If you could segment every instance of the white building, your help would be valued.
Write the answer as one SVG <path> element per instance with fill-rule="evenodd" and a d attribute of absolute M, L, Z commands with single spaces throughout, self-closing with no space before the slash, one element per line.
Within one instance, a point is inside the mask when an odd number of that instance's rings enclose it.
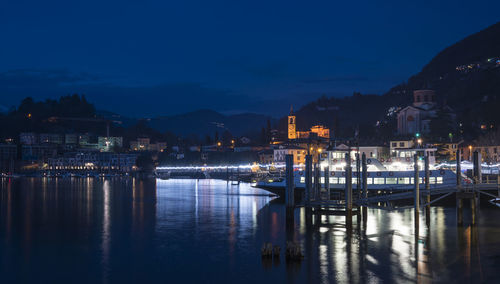
<path fill-rule="evenodd" d="M 414 101 L 412 105 L 406 107 L 399 111 L 397 118 L 398 120 L 397 129 L 399 135 L 413 135 L 417 133 L 428 133 L 430 130 L 430 121 L 436 114 L 435 92 L 432 90 L 416 90 L 414 93 Z"/>

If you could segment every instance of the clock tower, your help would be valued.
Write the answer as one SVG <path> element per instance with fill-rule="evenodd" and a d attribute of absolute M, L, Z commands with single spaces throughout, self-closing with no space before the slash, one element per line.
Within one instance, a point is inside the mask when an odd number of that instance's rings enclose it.
<path fill-rule="evenodd" d="M 296 127 L 296 117 L 293 113 L 293 107 L 292 105 L 288 119 L 288 138 L 289 140 L 293 140 L 297 138 Z"/>

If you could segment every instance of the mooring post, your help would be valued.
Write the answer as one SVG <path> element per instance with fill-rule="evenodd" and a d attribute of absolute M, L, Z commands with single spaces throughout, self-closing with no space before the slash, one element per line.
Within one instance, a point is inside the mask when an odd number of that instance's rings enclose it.
<path fill-rule="evenodd" d="M 476 150 L 473 154 L 473 168 L 474 184 L 478 184 L 481 183 L 482 179 L 481 170 L 481 154 L 480 152 Z"/>
<path fill-rule="evenodd" d="M 457 190 L 461 190 L 461 159 L 459 150 L 457 150 L 456 153 L 456 180 Z"/>
<path fill-rule="evenodd" d="M 315 186 L 314 187 L 314 198 L 312 198 L 316 201 L 320 200 L 320 195 L 321 181 L 320 183 L 321 174 L 320 167 L 318 163 L 315 165 L 314 176 L 315 176 L 314 181 Z"/>
<path fill-rule="evenodd" d="M 419 222 L 419 209 L 420 203 L 419 196 L 420 198 L 419 187 L 419 173 L 418 160 L 418 156 L 416 153 L 414 156 L 414 217 L 415 227 L 418 232 Z"/>
<path fill-rule="evenodd" d="M 293 155 L 288 154 L 285 156 L 286 166 L 286 185 L 285 198 L 286 206 L 289 207 L 293 207 L 294 205 L 294 178 L 293 159 Z"/>
<path fill-rule="evenodd" d="M 306 155 L 305 158 L 305 202 L 307 206 L 309 206 L 311 201 L 310 196 L 311 189 L 312 185 L 312 156 L 310 155 Z"/>
<path fill-rule="evenodd" d="M 429 160 L 429 153 L 427 152 L 424 157 L 425 180 L 425 188 L 427 193 L 426 204 L 427 202 L 426 211 L 426 222 L 428 226 L 430 222 L 430 204 L 431 200 L 430 183 L 430 179 Z"/>
<path fill-rule="evenodd" d="M 346 163 L 345 174 L 345 195 L 346 217 L 346 222 L 348 226 L 352 225 L 352 172 L 351 163 L 350 152 L 348 152 L 345 156 Z"/>
<path fill-rule="evenodd" d="M 329 166 L 326 166 L 324 170 L 324 182 L 327 195 L 326 193 L 326 195 L 328 198 L 329 201 L 330 199 L 330 190 L 329 179 L 330 175 Z"/>
<path fill-rule="evenodd" d="M 461 179 L 461 159 L 459 150 L 457 150 L 456 153 L 456 187 L 457 185 L 456 201 L 457 225 L 461 226 L 463 223 L 463 201 L 461 197 L 462 188 Z"/>
<path fill-rule="evenodd" d="M 358 199 L 362 198 L 361 185 L 361 172 L 360 174 L 361 168 L 361 161 L 359 151 L 356 154 L 356 187 L 357 191 Z"/>
<path fill-rule="evenodd" d="M 363 192 L 362 197 L 364 198 L 365 202 L 365 206 L 363 206 L 363 221 L 366 222 L 367 218 L 367 209 L 368 209 L 366 201 L 368 197 L 367 177 L 367 165 L 366 156 L 364 152 L 362 155 L 362 188 Z"/>
<path fill-rule="evenodd" d="M 476 189 L 477 184 L 481 184 L 482 182 L 482 161 L 481 152 L 476 150 L 473 154 L 473 162 L 474 184 L 473 197 L 474 199 L 478 198 L 475 200 L 476 204 L 475 208 L 479 207 L 479 193 Z"/>

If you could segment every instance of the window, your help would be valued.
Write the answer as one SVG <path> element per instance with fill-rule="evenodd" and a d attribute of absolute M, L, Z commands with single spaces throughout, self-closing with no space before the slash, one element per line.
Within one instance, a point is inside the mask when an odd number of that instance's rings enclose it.
<path fill-rule="evenodd" d="M 352 184 L 357 184 L 357 179 L 358 178 L 354 177 L 352 179 Z"/>
<path fill-rule="evenodd" d="M 373 178 L 367 178 L 367 183 L 368 185 L 373 184 Z"/>
<path fill-rule="evenodd" d="M 387 179 L 386 177 L 386 184 L 397 184 L 397 178 L 392 177 L 388 177 Z"/>
<path fill-rule="evenodd" d="M 323 184 L 325 183 L 325 178 L 324 177 L 320 177 L 320 183 Z"/>
<path fill-rule="evenodd" d="M 435 184 L 436 182 L 436 178 L 434 177 L 430 177 L 429 180 L 430 185 L 431 184 Z"/>
<path fill-rule="evenodd" d="M 305 183 L 305 177 L 300 177 L 300 183 Z"/>
<path fill-rule="evenodd" d="M 407 177 L 401 177 L 399 178 L 398 179 L 398 183 L 401 184 L 410 184 L 410 179 Z"/>
<path fill-rule="evenodd" d="M 343 177 L 339 178 L 338 182 L 339 181 L 338 183 L 341 184 L 345 184 L 345 179 L 346 178 Z"/>
<path fill-rule="evenodd" d="M 385 183 L 385 179 L 383 178 L 374 178 L 374 184 L 383 184 Z"/>
<path fill-rule="evenodd" d="M 436 180 L 437 180 L 437 184 L 442 184 L 443 182 L 443 177 L 437 177 Z"/>
<path fill-rule="evenodd" d="M 338 182 L 338 178 L 336 177 L 330 177 L 329 180 L 330 184 L 337 184 Z"/>
<path fill-rule="evenodd" d="M 404 147 L 404 142 L 400 142 L 399 145 L 400 147 Z"/>
<path fill-rule="evenodd" d="M 397 147 L 397 143 L 395 142 L 393 142 L 392 145 L 392 147 Z"/>

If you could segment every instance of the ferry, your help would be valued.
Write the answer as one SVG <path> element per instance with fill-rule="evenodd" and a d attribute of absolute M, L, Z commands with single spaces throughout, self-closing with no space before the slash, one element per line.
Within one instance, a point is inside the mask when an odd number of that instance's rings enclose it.
<path fill-rule="evenodd" d="M 435 148 L 429 148 L 425 149 L 420 148 L 416 149 L 406 149 L 399 151 L 392 157 L 386 160 L 372 157 L 367 158 L 367 184 L 369 190 L 379 190 L 406 191 L 414 189 L 414 179 L 413 156 L 416 152 L 422 156 L 429 155 L 430 173 L 429 181 L 431 190 L 451 187 L 456 186 L 457 175 L 454 170 L 447 168 L 439 168 L 435 166 Z M 345 189 L 346 177 L 346 160 L 341 158 L 345 156 L 346 151 L 337 151 L 328 152 L 326 159 L 320 162 L 320 182 L 323 187 L 328 177 L 329 188 L 341 190 Z M 271 176 L 256 182 L 256 187 L 269 188 L 285 188 L 286 182 L 285 177 L 271 177 Z M 294 168 L 294 187 L 300 189 L 305 189 L 305 172 L 303 167 Z M 352 185 L 353 188 L 357 188 L 358 184 L 362 182 L 361 175 L 357 170 L 355 158 L 356 152 L 351 151 Z M 423 189 L 425 183 L 424 179 L 425 175 L 423 157 L 418 161 L 419 169 L 419 183 Z M 460 173 L 463 184 L 470 183 L 470 179 Z M 329 171 L 327 177 L 325 169 L 328 165 Z M 313 174 L 313 184 L 314 182 L 314 172 Z"/>

